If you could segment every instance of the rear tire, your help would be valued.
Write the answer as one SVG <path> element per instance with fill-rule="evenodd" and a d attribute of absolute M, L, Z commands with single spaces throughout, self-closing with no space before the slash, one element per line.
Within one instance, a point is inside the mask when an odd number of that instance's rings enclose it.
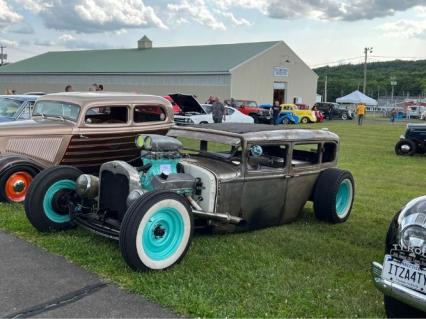
<path fill-rule="evenodd" d="M 190 246 L 193 232 L 193 218 L 191 208 L 185 199 L 180 195 L 174 192 L 166 191 L 153 191 L 142 196 L 130 206 L 125 215 L 121 226 L 119 239 L 120 249 L 123 257 L 127 264 L 133 269 L 137 271 L 158 270 L 163 270 L 171 267 L 180 262 L 187 252 Z"/>
<path fill-rule="evenodd" d="M 0 200 L 6 202 L 11 202 L 22 203 L 25 199 L 29 187 L 34 177 L 38 172 L 35 168 L 24 165 L 16 165 L 7 170 L 0 178 Z"/>
<path fill-rule="evenodd" d="M 343 120 L 347 120 L 348 118 L 348 117 L 347 113 L 342 113 L 341 118 Z"/>
<path fill-rule="evenodd" d="M 303 117 L 300 122 L 303 124 L 305 124 L 309 123 L 309 119 L 307 117 Z"/>
<path fill-rule="evenodd" d="M 285 117 L 287 118 L 285 118 L 282 120 L 282 124 L 283 124 L 287 125 L 291 123 L 290 122 L 289 118 Z"/>
<path fill-rule="evenodd" d="M 416 145 L 413 141 L 405 139 L 398 141 L 395 146 L 395 153 L 398 155 L 407 156 L 411 156 L 415 154 L 416 152 Z"/>
<path fill-rule="evenodd" d="M 352 174 L 348 171 L 333 168 L 323 171 L 318 178 L 314 190 L 313 199 L 315 216 L 320 220 L 332 223 L 343 223 L 349 218 L 354 200 L 355 188 Z"/>
<path fill-rule="evenodd" d="M 79 169 L 69 166 L 57 166 L 46 169 L 35 177 L 28 190 L 24 206 L 26 215 L 31 224 L 40 232 L 46 232 L 54 230 L 66 230 L 74 226 L 68 212 L 68 199 L 67 195 L 75 189 L 75 181 L 82 173 Z"/>

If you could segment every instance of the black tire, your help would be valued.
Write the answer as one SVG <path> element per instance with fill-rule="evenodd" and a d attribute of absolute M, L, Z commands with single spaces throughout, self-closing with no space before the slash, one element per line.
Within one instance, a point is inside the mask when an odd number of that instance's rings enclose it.
<path fill-rule="evenodd" d="M 342 113 L 341 118 L 343 120 L 347 120 L 348 118 L 348 114 L 346 113 Z"/>
<path fill-rule="evenodd" d="M 169 191 L 153 191 L 142 196 L 129 207 L 123 219 L 120 230 L 119 243 L 121 252 L 124 259 L 129 266 L 136 271 L 163 270 L 171 267 L 179 263 L 186 254 L 190 246 L 193 234 L 194 223 L 191 209 L 186 199 L 177 193 Z M 163 247 L 154 243 L 153 247 L 163 252 L 150 251 L 149 246 L 151 240 L 157 240 L 157 236 L 156 231 L 160 231 L 158 235 L 163 242 L 174 243 L 172 247 L 166 245 Z M 170 214 L 169 224 L 164 222 L 166 219 L 161 220 L 161 212 L 157 209 L 167 209 Z M 164 254 L 167 250 L 172 255 L 168 255 L 162 259 L 155 254 Z M 183 233 L 179 236 L 179 228 L 183 229 Z M 163 239 L 162 236 L 170 236 Z M 145 236 L 146 232 L 151 235 Z M 174 229 L 168 232 L 167 229 Z M 170 220 L 174 221 L 177 223 L 170 222 Z M 169 201 L 172 201 L 172 206 Z"/>
<path fill-rule="evenodd" d="M 204 121 L 203 121 L 198 124 L 208 124 L 208 122 Z"/>
<path fill-rule="evenodd" d="M 411 156 L 415 154 L 416 152 L 416 145 L 413 141 L 405 139 L 401 139 L 403 140 L 398 141 L 395 146 L 395 153 L 398 155 L 407 156 Z"/>
<path fill-rule="evenodd" d="M 20 165 L 13 166 L 4 172 L 0 178 L 0 201 L 5 202 L 24 202 L 25 198 L 27 192 L 31 181 L 39 171 L 32 167 L 24 164 Z M 23 174 L 23 177 L 27 176 L 31 178 L 29 181 L 28 178 L 23 178 L 21 179 L 23 187 L 22 191 L 16 194 L 15 200 L 10 196 L 9 192 L 6 188 L 8 182 L 10 178 L 17 174 Z"/>
<path fill-rule="evenodd" d="M 51 216 L 49 218 L 49 213 L 44 210 L 44 202 L 46 194 L 51 186 L 58 182 L 66 180 L 67 185 L 71 183 L 67 181 L 75 181 L 82 173 L 79 169 L 69 166 L 56 166 L 44 170 L 35 177 L 28 190 L 24 206 L 26 215 L 31 224 L 40 232 L 46 232 L 54 230 L 64 230 L 69 229 L 75 226 L 71 219 L 70 219 L 67 211 L 66 196 L 69 192 L 69 188 L 64 187 L 55 193 L 51 200 L 46 199 L 52 209 Z"/>
<path fill-rule="evenodd" d="M 289 118 L 285 117 L 284 119 L 283 117 L 282 124 L 283 124 L 287 125 L 291 123 L 290 122 Z"/>
<path fill-rule="evenodd" d="M 315 216 L 320 220 L 332 223 L 343 223 L 349 218 L 354 200 L 355 188 L 353 177 L 349 171 L 332 168 L 324 171 L 320 174 L 314 188 L 313 199 Z"/>
<path fill-rule="evenodd" d="M 391 297 L 385 295 L 384 297 L 384 301 L 385 311 L 388 318 L 426 318 L 426 313 L 423 312 L 419 310 L 401 302 Z"/>
<path fill-rule="evenodd" d="M 302 120 L 301 118 L 300 123 L 305 124 L 309 123 L 309 119 L 306 117 L 302 117 Z"/>
<path fill-rule="evenodd" d="M 260 122 L 258 116 L 255 114 L 251 114 L 248 116 L 251 116 L 253 118 L 254 122 L 255 123 L 259 123 Z"/>

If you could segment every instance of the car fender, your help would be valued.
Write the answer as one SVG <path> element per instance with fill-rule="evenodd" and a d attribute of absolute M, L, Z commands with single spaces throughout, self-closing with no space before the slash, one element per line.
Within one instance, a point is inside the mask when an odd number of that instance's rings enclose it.
<path fill-rule="evenodd" d="M 40 164 L 29 158 L 23 156 L 15 155 L 10 155 L 8 156 L 4 156 L 0 157 L 0 176 L 4 174 L 5 172 L 11 168 L 16 165 L 26 165 L 38 171 L 38 172 L 44 169 L 46 167 L 41 166 Z"/>

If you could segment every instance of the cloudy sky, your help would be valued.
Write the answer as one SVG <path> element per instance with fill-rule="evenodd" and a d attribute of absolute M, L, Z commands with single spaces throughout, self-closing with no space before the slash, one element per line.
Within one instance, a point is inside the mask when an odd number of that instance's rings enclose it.
<path fill-rule="evenodd" d="M 6 46 L 10 63 L 48 51 L 89 49 L 132 48 L 136 46 L 136 41 L 145 34 L 153 40 L 155 46 L 195 45 L 204 44 L 281 40 L 289 44 L 311 67 L 329 63 L 361 62 L 364 46 L 375 47 L 370 61 L 398 58 L 426 59 L 426 0 L 213 0 L 0 0 L 0 43 Z"/>

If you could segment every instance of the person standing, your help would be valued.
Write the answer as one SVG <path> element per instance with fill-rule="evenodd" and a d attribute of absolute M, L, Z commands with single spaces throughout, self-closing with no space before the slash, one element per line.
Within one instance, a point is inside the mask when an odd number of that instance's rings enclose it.
<path fill-rule="evenodd" d="M 357 105 L 356 112 L 356 113 L 358 117 L 358 125 L 362 125 L 363 123 L 365 112 L 366 107 L 364 103 L 360 103 Z"/>
<path fill-rule="evenodd" d="M 272 116 L 272 123 L 273 125 L 277 125 L 278 124 L 277 122 L 279 114 L 281 110 L 280 104 L 279 101 L 275 101 L 271 108 Z"/>
<path fill-rule="evenodd" d="M 225 121 L 225 108 L 223 104 L 224 103 L 221 103 L 218 97 L 215 97 L 212 106 L 212 114 L 214 123 L 222 123 L 222 121 Z"/>

